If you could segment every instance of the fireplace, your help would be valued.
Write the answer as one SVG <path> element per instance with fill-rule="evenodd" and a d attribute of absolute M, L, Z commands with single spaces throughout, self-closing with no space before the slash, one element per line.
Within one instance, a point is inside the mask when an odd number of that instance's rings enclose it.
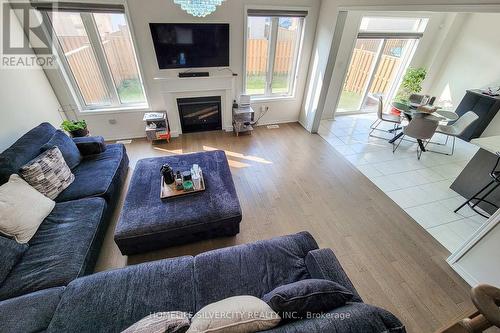
<path fill-rule="evenodd" d="M 218 130 L 222 130 L 221 111 L 221 96 L 211 96 L 209 97 L 181 98 L 177 98 L 177 102 L 182 130 L 183 133 L 198 132 L 203 131 Z"/>

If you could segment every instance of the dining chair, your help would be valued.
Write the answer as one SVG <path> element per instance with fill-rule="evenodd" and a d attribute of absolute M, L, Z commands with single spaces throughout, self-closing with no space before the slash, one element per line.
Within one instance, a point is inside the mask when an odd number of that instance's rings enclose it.
<path fill-rule="evenodd" d="M 401 117 L 393 114 L 383 113 L 383 98 L 379 95 L 379 100 L 377 112 L 377 118 L 370 127 L 371 131 L 370 131 L 368 136 L 383 139 L 388 139 L 383 137 L 372 135 L 375 130 L 393 134 L 396 135 L 397 129 L 401 123 Z M 379 129 L 378 126 L 383 122 L 393 123 L 394 125 L 392 130 L 387 130 Z"/>
<path fill-rule="evenodd" d="M 434 134 L 439 124 L 438 120 L 434 117 L 428 117 L 422 114 L 413 117 L 407 126 L 403 127 L 403 134 L 400 139 L 397 145 L 393 146 L 393 153 L 396 151 L 406 136 L 416 139 L 418 144 L 417 147 L 417 157 L 420 161 L 421 154 L 427 150 L 425 148 Z"/>
<path fill-rule="evenodd" d="M 451 125 L 439 125 L 434 133 L 438 133 L 446 135 L 446 140 L 444 145 L 447 145 L 449 137 L 452 137 L 452 146 L 451 153 L 439 152 L 440 151 L 428 150 L 433 152 L 448 155 L 454 155 L 456 137 L 462 135 L 473 123 L 479 119 L 478 115 L 472 111 L 468 111 L 459 118 Z"/>

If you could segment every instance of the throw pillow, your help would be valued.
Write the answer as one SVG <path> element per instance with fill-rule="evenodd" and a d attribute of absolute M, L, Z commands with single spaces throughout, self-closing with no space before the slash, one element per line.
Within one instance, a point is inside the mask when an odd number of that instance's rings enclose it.
<path fill-rule="evenodd" d="M 65 161 L 58 147 L 54 147 L 48 150 L 47 150 L 31 161 L 20 168 L 20 175 L 32 186 L 41 193 L 51 199 L 54 199 L 73 182 L 75 178 Z"/>
<path fill-rule="evenodd" d="M 28 247 L 26 244 L 18 244 L 15 240 L 0 236 L 0 254 L 1 252 L 0 261 L 0 285 L 1 285 L 14 266 L 17 264 Z"/>
<path fill-rule="evenodd" d="M 191 326 L 187 332 L 192 333 L 210 332 L 219 333 L 224 333 L 228 332 L 235 333 L 248 333 L 267 330 L 277 326 L 281 319 L 264 301 L 252 296 L 235 296 L 207 305 L 195 314 L 192 320 Z"/>
<path fill-rule="evenodd" d="M 306 279 L 278 287 L 263 296 L 263 300 L 275 311 L 280 314 L 283 318 L 292 319 L 304 317 L 307 313 L 319 313 L 329 311 L 335 308 L 342 306 L 353 297 L 353 294 L 343 286 L 333 281 L 320 279 Z"/>
<path fill-rule="evenodd" d="M 67 136 L 63 131 L 57 130 L 49 141 L 40 148 L 42 152 L 50 149 L 54 147 L 58 147 L 62 154 L 69 168 L 72 169 L 76 167 L 81 161 L 81 156 L 80 151 L 72 139 Z"/>
<path fill-rule="evenodd" d="M 7 183 L 0 186 L 0 232 L 15 239 L 19 243 L 27 243 L 33 236 L 42 222 L 50 213 L 56 203 L 43 195 L 32 187 L 19 176 L 16 174 L 12 174 Z"/>
<path fill-rule="evenodd" d="M 173 311 L 167 312 L 154 313 L 149 315 L 127 328 L 121 333 L 185 333 L 188 329 L 190 325 L 190 319 L 188 313 L 177 311 Z"/>

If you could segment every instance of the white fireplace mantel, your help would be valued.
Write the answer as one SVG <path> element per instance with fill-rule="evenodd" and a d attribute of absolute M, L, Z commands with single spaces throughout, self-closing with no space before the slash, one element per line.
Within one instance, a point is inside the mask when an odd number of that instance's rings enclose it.
<path fill-rule="evenodd" d="M 221 110 L 222 126 L 223 130 L 232 131 L 232 104 L 234 97 L 234 77 L 230 76 L 214 75 L 215 76 L 203 77 L 182 78 L 174 77 L 159 77 L 154 79 L 161 85 L 161 90 L 165 103 L 172 136 L 177 136 L 182 133 L 179 113 L 177 105 L 177 98 L 203 97 L 212 96 L 221 96 Z"/>

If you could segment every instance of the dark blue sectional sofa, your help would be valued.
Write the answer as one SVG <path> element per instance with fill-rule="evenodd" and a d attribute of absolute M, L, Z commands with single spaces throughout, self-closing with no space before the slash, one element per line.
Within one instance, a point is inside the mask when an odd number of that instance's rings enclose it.
<path fill-rule="evenodd" d="M 65 286 L 78 277 L 92 274 L 111 215 L 118 200 L 128 169 L 128 158 L 124 146 L 120 144 L 105 145 L 101 137 L 76 138 L 75 141 L 83 157 L 79 165 L 72 170 L 76 180 L 56 198 L 56 206 L 49 216 L 44 220 L 29 244 L 20 261 L 14 266 L 0 286 L 0 300 L 5 300 L 43 290 L 48 288 Z M 43 123 L 28 132 L 0 155 L 0 185 L 8 181 L 11 174 L 17 173 L 20 167 L 41 153 L 40 148 L 50 140 L 56 129 L 48 123 Z M 4 251 L 0 246 L 0 252 Z"/>
<path fill-rule="evenodd" d="M 388 311 L 363 303 L 331 249 L 320 249 L 311 235 L 307 232 L 206 252 L 193 257 L 187 256 L 145 263 L 91 275 L 110 215 L 116 203 L 127 172 L 128 158 L 122 145 L 103 145 L 101 140 L 93 138 L 75 139 L 84 158 L 74 170 L 76 181 L 56 198 L 57 205 L 40 227 L 20 260 L 8 274 L 0 289 L 0 332 L 119 332 L 152 312 L 175 311 L 195 313 L 207 304 L 235 295 L 252 295 L 260 298 L 278 286 L 310 278 L 327 279 L 340 283 L 354 294 L 352 301 L 320 317 L 285 323 L 267 332 L 405 332 L 405 328 L 397 318 Z M 55 130 L 50 124 L 42 124 L 29 132 L 0 155 L 0 184 L 6 182 L 9 176 L 27 161 L 38 155 L 40 146 L 49 140 Z M 9 249 L 0 247 L 0 253 Z"/>
<path fill-rule="evenodd" d="M 313 237 L 306 232 L 207 252 L 194 257 L 188 256 L 145 263 L 82 277 L 73 281 L 66 287 L 57 287 L 48 289 L 0 302 L 0 321 L 3 325 L 0 331 L 11 332 L 119 332 L 150 313 L 175 310 L 194 313 L 209 303 L 237 295 L 251 295 L 259 297 L 281 285 L 309 278 L 327 279 L 338 282 L 350 290 L 355 296 L 352 301 L 319 317 L 285 323 L 267 332 L 331 332 L 405 332 L 405 328 L 395 316 L 386 310 L 363 303 L 351 282 L 330 249 L 319 249 Z M 18 320 L 21 312 L 23 320 Z"/>

